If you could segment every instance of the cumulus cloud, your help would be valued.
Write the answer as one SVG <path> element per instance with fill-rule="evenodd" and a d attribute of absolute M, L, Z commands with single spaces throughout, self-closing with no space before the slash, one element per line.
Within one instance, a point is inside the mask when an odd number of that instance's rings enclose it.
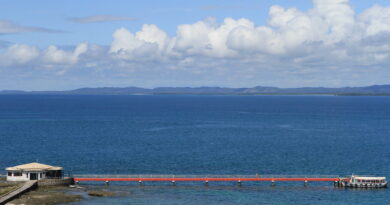
<path fill-rule="evenodd" d="M 366 10 L 361 14 L 359 15 L 357 20 L 359 24 L 360 27 L 363 28 L 363 35 L 366 36 L 372 36 L 382 32 L 389 32 L 390 30 L 390 7 L 383 7 L 376 5 L 374 5 L 374 6 Z"/>
<path fill-rule="evenodd" d="M 347 57 L 349 48 L 359 44 L 366 38 L 372 35 L 390 32 L 389 8 L 375 6 L 358 15 L 354 11 L 346 0 L 313 0 L 314 7 L 305 13 L 295 8 L 284 8 L 280 6 L 272 6 L 269 11 L 269 18 L 268 25 L 257 26 L 251 20 L 243 18 L 239 19 L 226 18 L 222 23 L 218 23 L 215 19 L 211 18 L 191 24 L 178 25 L 176 36 L 167 37 L 166 33 L 154 25 L 144 25 L 141 31 L 134 34 L 124 28 L 119 29 L 114 32 L 110 53 L 127 53 L 121 57 L 130 59 L 142 56 L 154 56 L 158 50 L 160 55 L 182 57 L 201 56 L 217 58 L 241 58 L 265 55 L 272 57 L 295 57 L 299 56 L 301 61 L 307 55 L 311 55 L 315 49 L 321 55 L 325 52 L 337 53 L 337 57 L 341 52 Z M 141 36 L 148 36 L 147 38 Z"/>
<path fill-rule="evenodd" d="M 88 44 L 86 43 L 81 43 L 75 47 L 74 51 L 67 51 L 59 49 L 55 46 L 50 46 L 44 51 L 43 52 L 43 57 L 42 57 L 44 62 L 50 65 L 57 64 L 63 65 L 74 64 L 78 62 L 79 58 L 79 56 L 87 52 L 88 48 Z"/>
<path fill-rule="evenodd" d="M 99 23 L 104 22 L 121 21 L 133 21 L 136 19 L 134 18 L 127 17 L 121 16 L 103 15 L 97 15 L 93 16 L 77 18 L 73 18 L 69 19 L 70 21 L 78 23 Z"/>
<path fill-rule="evenodd" d="M 192 24 L 184 25 L 180 25 L 177 30 L 176 45 L 175 43 L 174 49 L 181 52 L 184 52 L 188 55 L 203 55 L 217 57 L 225 57 L 232 56 L 236 55 L 236 52 L 228 47 L 227 40 L 231 31 L 236 28 L 249 27 L 253 27 L 254 23 L 246 19 L 240 19 L 236 20 L 231 18 L 226 18 L 222 24 L 217 24 L 214 19 L 209 19 Z"/>
<path fill-rule="evenodd" d="M 22 44 L 15 44 L 9 47 L 8 47 L 6 51 L 5 52 L 0 54 L 0 65 L 6 66 L 15 65 L 20 65 L 28 63 L 32 61 L 38 57 L 39 55 L 39 50 L 35 47 Z"/>
<path fill-rule="evenodd" d="M 5 20 L 0 20 L 0 34 L 22 33 L 29 32 L 38 32 L 55 33 L 59 33 L 64 31 L 50 29 L 46 28 L 39 27 L 25 26 L 17 24 L 11 21 Z"/>
<path fill-rule="evenodd" d="M 115 31 L 113 35 L 113 41 L 110 48 L 110 53 L 114 54 L 117 57 L 128 59 L 147 59 L 156 58 L 160 56 L 161 53 L 166 54 L 166 49 L 169 42 L 169 39 L 167 34 L 155 25 L 143 25 L 142 30 L 134 34 L 124 28 L 121 28 Z"/>

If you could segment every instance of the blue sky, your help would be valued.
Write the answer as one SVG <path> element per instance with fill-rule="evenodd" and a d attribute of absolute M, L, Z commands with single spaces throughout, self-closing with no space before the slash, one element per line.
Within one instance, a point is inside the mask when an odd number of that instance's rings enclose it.
<path fill-rule="evenodd" d="M 146 0 L 132 1 L 119 0 L 113 1 L 92 0 L 74 1 L 42 1 L 2 0 L 0 10 L 0 62 L 0 89 L 53 90 L 62 90 L 80 87 L 127 86 L 155 87 L 160 86 L 214 86 L 247 87 L 259 85 L 287 87 L 314 86 L 324 86 L 335 87 L 390 83 L 389 57 L 390 37 L 390 2 L 386 0 L 303 0 L 289 1 L 285 0 L 263 1 L 244 0 L 184 1 L 173 0 L 157 1 Z"/>

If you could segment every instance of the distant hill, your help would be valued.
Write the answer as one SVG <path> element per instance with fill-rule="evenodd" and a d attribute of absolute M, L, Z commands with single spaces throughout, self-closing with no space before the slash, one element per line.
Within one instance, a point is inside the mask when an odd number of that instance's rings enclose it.
<path fill-rule="evenodd" d="M 113 87 L 104 87 L 100 88 L 80 88 L 75 90 L 65 91 L 63 91 L 72 94 L 114 94 L 112 95 L 119 94 L 148 94 L 150 93 L 150 89 L 141 88 L 137 87 L 125 87 L 121 88 Z"/>
<path fill-rule="evenodd" d="M 82 88 L 66 91 L 32 91 L 6 90 L 0 91 L 0 94 L 62 94 L 85 95 L 164 95 L 168 94 L 177 95 L 184 94 L 207 95 L 353 95 L 390 95 L 390 85 L 372 85 L 374 86 L 356 87 L 345 87 L 337 88 L 315 87 L 287 88 L 257 86 L 252 88 L 237 88 L 215 87 L 159 87 L 151 89 L 136 87 L 112 87 L 90 88 Z"/>

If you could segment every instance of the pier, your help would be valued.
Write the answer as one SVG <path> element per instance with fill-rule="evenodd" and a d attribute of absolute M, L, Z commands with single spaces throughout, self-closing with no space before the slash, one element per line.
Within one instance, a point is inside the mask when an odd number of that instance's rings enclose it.
<path fill-rule="evenodd" d="M 257 175 L 75 175 L 73 180 L 77 183 L 82 182 L 104 182 L 107 184 L 110 182 L 136 182 L 140 183 L 145 182 L 169 182 L 173 183 L 180 182 L 204 182 L 206 185 L 210 182 L 239 182 L 237 183 L 246 182 L 262 182 L 260 181 L 276 183 L 277 182 L 303 182 L 306 184 L 309 182 L 329 182 L 338 183 L 341 179 L 339 176 L 329 175 L 304 176 L 300 175 L 261 175 L 255 174 Z"/>

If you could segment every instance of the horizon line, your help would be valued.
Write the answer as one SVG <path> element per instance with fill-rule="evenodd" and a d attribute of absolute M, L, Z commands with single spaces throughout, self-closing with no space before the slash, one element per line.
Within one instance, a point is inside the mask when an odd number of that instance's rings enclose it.
<path fill-rule="evenodd" d="M 267 86 L 260 85 L 249 87 L 251 86 L 243 87 L 239 87 L 217 86 L 206 86 L 208 85 L 202 86 L 159 86 L 148 88 L 149 87 L 134 86 L 128 85 L 130 86 L 111 86 L 83 87 L 73 88 L 61 90 L 35 90 L 15 89 L 1 89 L 0 92 L 60 92 L 73 91 L 81 89 L 92 89 L 113 88 L 138 88 L 148 90 L 152 90 L 160 88 L 188 88 L 192 89 L 203 88 L 214 88 L 235 89 L 249 89 L 259 87 L 268 88 L 289 89 L 311 88 L 321 88 L 330 89 L 351 88 L 361 88 L 377 86 L 390 86 L 390 82 L 389 84 L 373 84 L 357 86 L 345 86 L 335 87 L 317 86 L 289 87 Z"/>

